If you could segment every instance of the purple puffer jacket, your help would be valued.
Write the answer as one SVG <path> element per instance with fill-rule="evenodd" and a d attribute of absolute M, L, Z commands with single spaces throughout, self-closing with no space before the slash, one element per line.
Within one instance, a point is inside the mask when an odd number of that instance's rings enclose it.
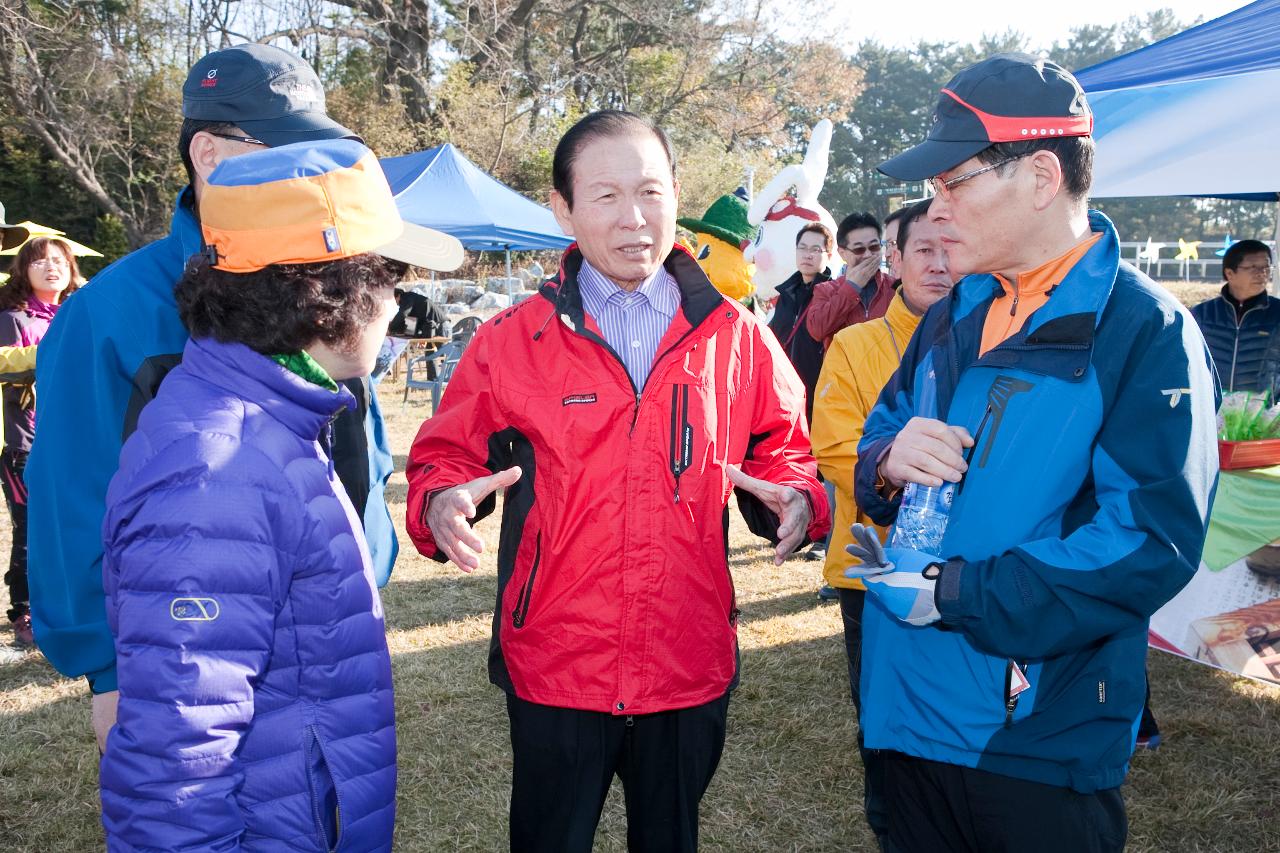
<path fill-rule="evenodd" d="M 111 731 L 101 769 L 103 821 L 111 851 L 390 851 L 395 807 L 395 740 L 392 680 L 382 612 L 361 527 L 323 446 L 331 418 L 355 401 L 345 389 L 335 393 L 308 382 L 242 345 L 192 339 L 122 449 L 120 467 L 108 489 L 103 568 L 109 622 L 115 637 L 120 687 L 118 725 Z"/>

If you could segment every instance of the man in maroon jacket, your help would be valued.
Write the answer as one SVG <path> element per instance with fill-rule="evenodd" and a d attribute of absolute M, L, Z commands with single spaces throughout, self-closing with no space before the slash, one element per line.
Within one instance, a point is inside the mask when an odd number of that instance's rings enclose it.
<path fill-rule="evenodd" d="M 778 564 L 803 541 L 821 539 L 829 527 L 827 506 L 808 445 L 803 386 L 771 332 L 738 304 L 719 295 L 689 253 L 674 244 L 678 190 L 669 141 L 659 129 L 630 113 L 605 111 L 582 118 L 561 140 L 554 155 L 552 209 L 564 230 L 575 237 L 557 276 L 532 297 L 480 327 L 452 377 L 438 413 L 423 424 L 409 456 L 408 532 L 421 552 L 469 571 L 478 566 L 483 544 L 471 526 L 494 508 L 494 492 L 506 488 L 498 555 L 498 588 L 489 661 L 490 679 L 506 691 L 514 759 L 510 835 L 513 851 L 588 852 L 613 775 L 622 779 L 628 812 L 628 848 L 635 853 L 696 850 L 699 804 L 722 755 L 729 693 L 737 680 L 736 603 L 727 560 L 728 500 L 735 487 L 749 528 L 775 542 Z"/>
<path fill-rule="evenodd" d="M 806 328 L 814 339 L 823 341 L 824 348 L 829 347 L 833 336 L 845 327 L 883 316 L 894 295 L 894 278 L 881 270 L 883 248 L 881 242 L 882 232 L 880 224 L 871 213 L 853 213 L 843 219 L 837 229 L 836 248 L 846 267 L 840 277 L 816 285 L 806 320 Z"/>

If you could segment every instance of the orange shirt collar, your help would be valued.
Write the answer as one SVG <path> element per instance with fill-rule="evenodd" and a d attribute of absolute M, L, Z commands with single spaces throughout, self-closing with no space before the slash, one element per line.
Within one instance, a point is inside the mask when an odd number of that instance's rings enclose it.
<path fill-rule="evenodd" d="M 1047 293 L 1050 289 L 1060 283 L 1073 268 L 1102 236 L 1102 232 L 1095 232 L 1088 238 L 1077 244 L 1061 255 L 1048 261 L 1036 268 L 1020 273 L 1017 277 L 1018 286 L 1017 291 L 1020 297 L 1025 298 L 1031 295 Z M 1006 294 L 1013 294 L 1013 285 L 1002 276 L 995 274 Z"/>

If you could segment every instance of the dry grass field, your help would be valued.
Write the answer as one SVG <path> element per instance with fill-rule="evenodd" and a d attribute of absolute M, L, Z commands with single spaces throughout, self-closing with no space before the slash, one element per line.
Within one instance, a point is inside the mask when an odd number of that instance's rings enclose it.
<path fill-rule="evenodd" d="M 797 560 L 775 569 L 764 544 L 752 538 L 736 515 L 731 530 L 731 562 L 742 606 L 743 683 L 732 699 L 725 756 L 702 809 L 704 850 L 717 851 L 851 851 L 873 849 L 862 819 L 860 774 L 837 608 L 817 601 L 818 565 Z M 404 549 L 384 598 L 396 682 L 399 737 L 399 811 L 397 851 L 497 851 L 505 849 L 509 759 L 506 716 L 500 692 L 486 682 L 485 660 L 496 578 L 492 558 L 472 576 L 430 561 Z M 1280 849 L 1280 691 L 1161 654 L 1152 653 L 1153 702 L 1166 737 L 1160 752 L 1137 756 L 1125 790 L 1131 825 L 1129 850 L 1147 853 L 1181 851 L 1270 851 Z M 62 679 L 34 651 L 18 661 L 0 664 L 0 850 L 69 853 L 102 849 L 96 790 L 96 753 L 89 727 L 89 702 L 83 682 Z M 428 394 L 416 392 L 402 409 L 400 386 L 391 384 L 381 391 L 400 472 L 415 429 L 429 411 Z M 623 851 L 625 836 L 620 791 L 614 789 L 598 834 L 598 851 Z M 402 531 L 406 482 L 397 472 L 389 492 L 393 513 Z M 498 525 L 495 517 L 480 525 L 494 552 Z M 8 554 L 7 516 L 0 530 L 0 554 Z"/>

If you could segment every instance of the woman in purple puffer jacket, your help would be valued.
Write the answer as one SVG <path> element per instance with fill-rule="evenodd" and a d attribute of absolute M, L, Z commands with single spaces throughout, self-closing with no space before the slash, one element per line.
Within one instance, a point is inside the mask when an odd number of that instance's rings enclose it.
<path fill-rule="evenodd" d="M 285 146 L 226 160 L 214 172 L 199 204 L 208 257 L 195 257 L 175 291 L 179 313 L 192 334 L 180 365 L 168 375 L 125 445 L 107 496 L 103 577 L 118 659 L 120 706 L 100 767 L 103 819 L 109 850 L 256 851 L 390 851 L 395 812 L 396 750 L 391 671 L 382 610 L 358 516 L 334 473 L 328 439 L 333 418 L 355 399 L 335 381 L 369 373 L 396 305 L 392 289 L 406 269 L 386 240 L 402 231 L 400 219 L 377 161 L 357 142 Z"/>

